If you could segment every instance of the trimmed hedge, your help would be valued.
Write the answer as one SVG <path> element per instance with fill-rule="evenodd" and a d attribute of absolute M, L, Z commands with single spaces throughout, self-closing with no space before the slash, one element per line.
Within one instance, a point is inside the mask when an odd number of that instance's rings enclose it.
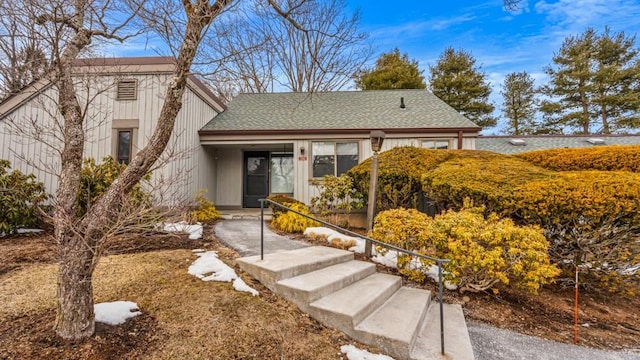
<path fill-rule="evenodd" d="M 435 168 L 441 163 L 455 155 L 456 151 L 452 150 L 434 150 L 409 146 L 405 147 L 399 147 L 380 153 L 379 158 L 377 208 L 383 210 L 401 207 L 408 208 L 416 208 L 421 194 L 421 177 L 425 172 Z M 347 175 L 352 178 L 355 189 L 360 193 L 365 195 L 365 202 L 369 192 L 371 164 L 371 157 L 348 171 Z"/>
<path fill-rule="evenodd" d="M 557 171 L 601 170 L 606 171 L 623 171 L 640 172 L 640 146 L 596 146 L 598 147 L 555 149 L 545 150 L 529 152 L 516 155 L 518 157 L 538 166 Z"/>
<path fill-rule="evenodd" d="M 493 212 L 510 217 L 513 211 L 513 196 L 519 186 L 530 181 L 551 179 L 557 175 L 555 173 L 530 164 L 525 161 L 510 156 L 480 151 L 461 151 L 458 155 L 441 164 L 436 168 L 423 174 L 422 179 L 423 191 L 430 198 L 438 203 L 439 207 L 444 209 L 451 208 L 458 209 L 462 208 L 465 199 L 469 198 L 476 204 L 485 206 L 487 213 Z"/>

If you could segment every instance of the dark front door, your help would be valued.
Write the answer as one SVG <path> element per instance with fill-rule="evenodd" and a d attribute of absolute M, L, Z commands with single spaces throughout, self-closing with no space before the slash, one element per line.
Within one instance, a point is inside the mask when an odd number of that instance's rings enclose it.
<path fill-rule="evenodd" d="M 269 152 L 244 152 L 244 168 L 243 201 L 243 207 L 250 208 L 260 207 L 260 204 L 258 200 L 268 196 L 269 164 Z"/>

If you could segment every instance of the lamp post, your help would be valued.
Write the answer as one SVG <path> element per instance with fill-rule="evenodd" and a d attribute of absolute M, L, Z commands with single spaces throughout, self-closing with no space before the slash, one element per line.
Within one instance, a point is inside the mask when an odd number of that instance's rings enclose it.
<path fill-rule="evenodd" d="M 376 200 L 378 165 L 378 154 L 385 138 L 385 134 L 383 131 L 375 130 L 370 132 L 371 147 L 373 152 L 370 178 L 370 182 L 367 215 L 367 231 L 368 235 L 372 231 L 375 212 Z M 372 251 L 372 246 L 371 241 L 367 240 L 365 244 L 365 257 L 371 257 Z"/>

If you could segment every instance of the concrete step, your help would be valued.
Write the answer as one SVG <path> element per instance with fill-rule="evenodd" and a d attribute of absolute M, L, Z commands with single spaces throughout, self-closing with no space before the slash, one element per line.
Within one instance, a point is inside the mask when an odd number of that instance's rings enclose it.
<path fill-rule="evenodd" d="M 271 290 L 277 293 L 276 288 L 276 283 L 281 280 L 320 269 L 329 266 L 353 260 L 354 256 L 352 252 L 328 247 L 316 246 L 268 254 L 264 256 L 264 260 L 261 260 L 259 255 L 241 258 L 236 260 L 241 269 L 249 274 Z"/>
<path fill-rule="evenodd" d="M 381 305 L 401 287 L 401 278 L 393 275 L 376 273 L 365 278 L 331 294 L 314 301 L 310 305 L 309 313 L 318 320 L 350 335 L 354 332 L 354 327 Z"/>
<path fill-rule="evenodd" d="M 354 338 L 363 343 L 375 345 L 388 354 L 400 359 L 409 359 L 411 349 L 414 345 L 420 329 L 422 328 L 431 299 L 431 291 L 402 287 L 380 307 L 355 327 Z"/>
<path fill-rule="evenodd" d="M 310 303 L 322 297 L 335 292 L 343 288 L 369 276 L 376 272 L 376 268 L 373 263 L 354 260 L 326 267 L 318 270 L 293 277 L 281 280 L 277 282 L 277 293 L 296 304 L 304 311 L 307 311 Z"/>
<path fill-rule="evenodd" d="M 469 336 L 462 308 L 459 304 L 443 304 L 444 314 L 444 325 L 445 353 L 446 358 L 458 360 L 474 360 L 473 350 Z M 432 302 L 427 315 L 425 323 L 419 334 L 411 353 L 411 360 L 425 360 L 441 358 L 440 322 L 439 317 L 440 311 L 438 301 Z"/>

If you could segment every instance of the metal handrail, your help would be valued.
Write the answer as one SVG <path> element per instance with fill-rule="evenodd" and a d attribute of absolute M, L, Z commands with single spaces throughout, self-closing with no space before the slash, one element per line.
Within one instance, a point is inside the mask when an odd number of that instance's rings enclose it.
<path fill-rule="evenodd" d="M 444 333 L 443 293 L 443 275 L 442 264 L 452 261 L 448 259 L 440 259 L 421 254 L 392 245 L 357 233 L 343 228 L 325 221 L 292 209 L 286 206 L 269 199 L 259 199 L 261 208 L 260 257 L 264 261 L 264 203 L 269 203 L 297 214 L 304 217 L 320 223 L 348 235 L 358 237 L 384 247 L 426 260 L 433 261 L 438 265 L 438 298 L 440 314 L 440 326 L 441 348 L 441 354 L 445 356 Z"/>

